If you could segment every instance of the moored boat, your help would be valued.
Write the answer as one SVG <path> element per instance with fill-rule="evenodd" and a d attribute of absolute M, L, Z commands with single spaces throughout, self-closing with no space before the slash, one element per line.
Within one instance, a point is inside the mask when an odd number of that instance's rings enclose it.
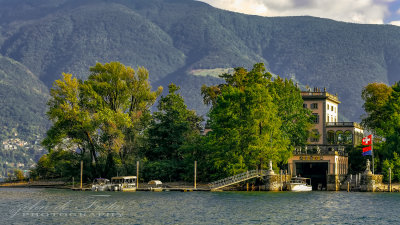
<path fill-rule="evenodd" d="M 312 191 L 311 179 L 309 178 L 297 177 L 293 177 L 290 181 L 288 185 L 288 190 L 295 192 Z"/>
<path fill-rule="evenodd" d="M 116 191 L 131 192 L 135 192 L 136 190 L 136 176 L 121 176 L 119 177 L 112 177 L 111 180 L 111 191 Z"/>
<path fill-rule="evenodd" d="M 109 180 L 105 178 L 95 178 L 92 185 L 91 190 L 94 191 L 106 191 L 110 190 L 110 180 Z"/>
<path fill-rule="evenodd" d="M 150 191 L 157 192 L 162 192 L 163 190 L 162 186 L 162 182 L 159 180 L 150 180 L 152 181 L 148 182 L 149 185 L 153 185 L 150 187 Z"/>

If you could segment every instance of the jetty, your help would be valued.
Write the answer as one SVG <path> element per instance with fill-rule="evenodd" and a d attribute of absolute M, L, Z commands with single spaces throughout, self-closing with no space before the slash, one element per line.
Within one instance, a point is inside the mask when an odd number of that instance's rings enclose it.
<path fill-rule="evenodd" d="M 216 191 L 221 190 L 225 187 L 240 183 L 251 179 L 258 178 L 262 177 L 267 175 L 267 171 L 263 170 L 252 170 L 243 173 L 226 178 L 219 180 L 216 181 L 209 184 L 211 192 L 212 191 Z"/>

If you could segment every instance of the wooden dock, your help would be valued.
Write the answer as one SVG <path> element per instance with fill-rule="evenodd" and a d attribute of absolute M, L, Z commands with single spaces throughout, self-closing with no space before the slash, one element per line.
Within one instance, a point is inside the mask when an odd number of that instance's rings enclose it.
<path fill-rule="evenodd" d="M 91 188 L 71 188 L 72 191 L 91 191 Z"/>
<path fill-rule="evenodd" d="M 172 191 L 187 192 L 204 191 L 210 191 L 210 189 L 200 188 L 198 188 L 194 189 L 196 188 L 179 187 L 174 187 L 172 188 L 162 188 L 162 191 Z M 151 189 L 147 188 L 139 188 L 135 190 L 139 191 L 152 191 Z"/>

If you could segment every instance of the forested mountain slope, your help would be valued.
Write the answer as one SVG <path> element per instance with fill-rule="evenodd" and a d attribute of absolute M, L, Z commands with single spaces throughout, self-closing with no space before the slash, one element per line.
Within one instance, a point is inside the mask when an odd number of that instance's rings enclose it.
<path fill-rule="evenodd" d="M 361 90 L 367 83 L 376 81 L 390 83 L 400 80 L 400 27 L 385 25 L 364 25 L 339 22 L 331 20 L 309 17 L 289 17 L 269 18 L 239 14 L 217 9 L 200 2 L 187 0 L 52 0 L 0 0 L 0 54 L 8 61 L 13 60 L 15 66 L 29 72 L 30 79 L 38 79 L 28 88 L 40 90 L 44 94 L 43 84 L 50 88 L 54 80 L 60 78 L 62 72 L 72 73 L 81 78 L 88 76 L 88 68 L 98 62 L 119 61 L 132 67 L 141 66 L 148 68 L 153 86 L 164 85 L 173 82 L 182 87 L 182 92 L 188 105 L 203 115 L 208 111 L 201 101 L 200 88 L 202 84 L 213 84 L 221 81 L 215 77 L 216 68 L 250 67 L 256 62 L 264 62 L 272 73 L 285 77 L 292 78 L 304 85 L 324 87 L 331 93 L 338 93 L 341 101 L 340 111 L 343 119 L 358 121 L 362 113 Z M 33 100 L 24 97 L 23 86 L 17 83 L 12 87 L 14 100 L 5 97 L 6 104 L 17 104 L 28 109 L 39 108 L 44 111 L 45 95 L 29 95 Z M 45 118 L 39 118 L 39 113 L 32 121 L 31 116 L 13 117 L 3 113 L 2 117 L 20 124 L 38 120 L 45 126 Z M 21 71 L 18 76 L 29 76 Z"/>

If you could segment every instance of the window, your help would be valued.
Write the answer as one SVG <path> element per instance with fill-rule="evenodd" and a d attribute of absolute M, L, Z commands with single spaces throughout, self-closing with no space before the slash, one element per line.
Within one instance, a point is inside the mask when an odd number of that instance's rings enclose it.
<path fill-rule="evenodd" d="M 331 107 L 331 111 L 334 111 L 334 107 L 332 105 Z"/>
<path fill-rule="evenodd" d="M 303 104 L 303 108 L 307 108 L 307 104 Z"/>
<path fill-rule="evenodd" d="M 328 103 L 327 105 L 327 109 L 329 112 L 329 108 L 330 108 Z"/>
<path fill-rule="evenodd" d="M 318 109 L 318 103 L 312 103 L 310 106 L 311 109 Z"/>
<path fill-rule="evenodd" d="M 327 119 L 328 121 L 326 122 L 330 122 L 329 115 Z"/>
<path fill-rule="evenodd" d="M 340 130 L 336 132 L 336 136 L 337 140 L 336 139 L 337 144 L 343 144 L 345 140 L 343 131 L 340 131 Z"/>
<path fill-rule="evenodd" d="M 334 144 L 335 142 L 335 132 L 333 131 L 328 131 L 327 134 L 327 140 L 328 144 Z"/>
<path fill-rule="evenodd" d="M 313 121 L 314 124 L 319 124 L 319 117 L 318 113 L 313 113 L 313 118 L 314 116 Z"/>
<path fill-rule="evenodd" d="M 353 142 L 353 135 L 351 131 L 348 130 L 344 132 L 344 140 L 345 144 L 352 144 Z"/>

